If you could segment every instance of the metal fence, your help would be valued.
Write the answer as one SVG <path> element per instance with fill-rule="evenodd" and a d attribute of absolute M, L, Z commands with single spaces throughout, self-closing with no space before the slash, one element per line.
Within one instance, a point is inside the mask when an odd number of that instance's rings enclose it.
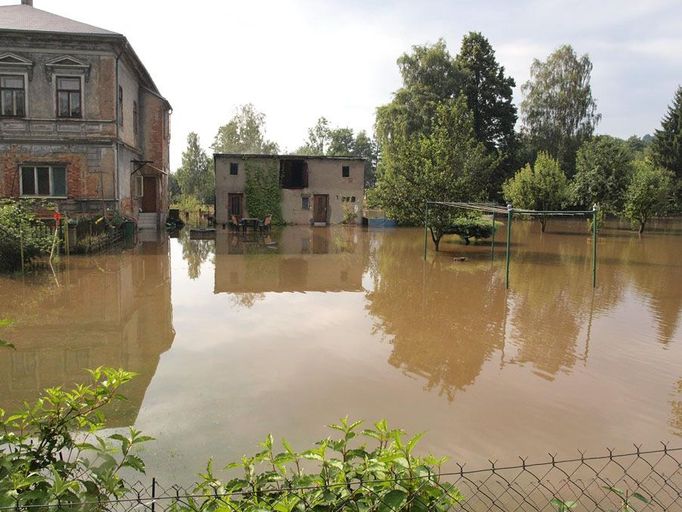
<path fill-rule="evenodd" d="M 373 493 L 371 506 L 367 504 L 368 489 L 375 489 L 376 482 L 351 481 L 342 485 L 348 488 L 347 497 L 341 502 L 336 501 L 323 506 L 306 507 L 305 495 L 320 487 L 270 489 L 259 493 L 271 493 L 267 508 L 249 506 L 248 510 L 299 510 L 399 512 L 408 511 L 549 511 L 682 511 L 682 449 L 662 444 L 659 449 L 645 450 L 636 447 L 628 453 L 618 453 L 610 449 L 594 457 L 580 452 L 573 458 L 561 459 L 551 455 L 541 461 L 520 460 L 519 464 L 502 466 L 492 461 L 487 467 L 472 470 L 458 465 L 457 470 L 427 477 L 430 484 L 436 482 L 446 499 L 424 501 L 424 494 L 407 492 L 407 498 L 398 503 L 387 493 Z M 136 482 L 126 495 L 114 501 L 92 503 L 92 509 L 121 512 L 136 511 L 242 511 L 240 503 L 249 498 L 249 492 L 222 494 L 217 492 L 205 494 L 175 485 L 166 485 L 153 479 L 148 482 Z M 420 478 L 390 482 L 389 489 L 411 488 L 419 490 Z M 292 506 L 291 497 L 298 498 L 298 508 Z M 55 505 L 51 510 L 68 508 Z"/>

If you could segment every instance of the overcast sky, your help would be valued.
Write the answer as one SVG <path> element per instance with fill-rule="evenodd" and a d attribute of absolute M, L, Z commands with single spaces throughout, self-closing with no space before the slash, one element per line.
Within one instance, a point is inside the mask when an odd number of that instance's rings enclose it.
<path fill-rule="evenodd" d="M 267 136 L 279 143 L 282 149 L 292 151 L 302 144 L 308 129 L 320 115 L 327 117 L 333 125 L 372 131 L 376 106 L 387 103 L 401 83 L 395 59 L 414 44 L 431 43 L 443 36 L 454 56 L 464 34 L 479 30 L 491 41 L 499 61 L 516 80 L 515 103 L 521 102 L 520 85 L 528 79 L 532 58 L 544 58 L 559 45 L 570 42 L 579 54 L 588 53 L 593 63 L 592 86 L 603 119 L 597 131 L 623 137 L 654 132 L 682 79 L 682 3 L 678 0 L 603 0 L 599 1 L 523 0 L 512 1 L 432 0 L 386 2 L 377 0 L 322 1 L 290 0 L 256 1 L 162 0 L 35 0 L 33 6 L 126 35 L 164 95 L 173 105 L 171 156 L 171 169 L 178 168 L 188 132 L 197 131 L 205 148 L 210 145 L 218 127 L 229 120 L 238 105 L 250 102 L 267 115 Z M 16 3 L 20 0 L 0 0 L 1 5 Z"/>

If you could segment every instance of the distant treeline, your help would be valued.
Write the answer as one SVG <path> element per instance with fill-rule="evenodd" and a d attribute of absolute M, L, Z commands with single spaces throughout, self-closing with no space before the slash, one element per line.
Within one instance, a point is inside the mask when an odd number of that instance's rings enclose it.
<path fill-rule="evenodd" d="M 592 65 L 588 55 L 578 55 L 569 44 L 560 47 L 545 59 L 532 61 L 529 80 L 521 86 L 523 99 L 518 110 L 511 99 L 516 82 L 496 60 L 494 48 L 481 33 L 471 32 L 464 37 L 458 54 L 453 57 L 442 39 L 432 45 L 414 46 L 397 60 L 403 83 L 388 104 L 377 107 L 374 136 L 345 127 L 332 127 L 325 117 L 320 118 L 295 153 L 311 155 L 356 156 L 367 159 L 366 180 L 368 205 L 383 208 L 390 217 L 405 225 L 422 222 L 425 200 L 510 202 L 521 208 L 551 209 L 572 207 L 589 208 L 596 204 L 602 212 L 626 216 L 641 230 L 649 217 L 682 210 L 682 125 L 682 88 L 678 88 L 669 109 L 655 135 L 633 136 L 626 140 L 594 133 L 601 118 L 590 84 Z M 210 149 L 214 152 L 255 153 L 277 153 L 280 145 L 265 138 L 265 116 L 249 104 L 240 107 L 232 119 L 218 130 Z M 212 163 L 199 143 L 196 133 L 190 133 L 180 169 L 172 176 L 172 194 L 192 195 L 210 203 L 214 194 Z"/>

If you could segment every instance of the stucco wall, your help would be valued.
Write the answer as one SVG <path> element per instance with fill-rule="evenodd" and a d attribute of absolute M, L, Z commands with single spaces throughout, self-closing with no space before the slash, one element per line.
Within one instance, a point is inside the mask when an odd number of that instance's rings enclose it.
<path fill-rule="evenodd" d="M 341 223 L 344 219 L 344 210 L 348 209 L 357 213 L 356 222 L 360 223 L 364 192 L 364 161 L 328 158 L 320 159 L 300 157 L 308 162 L 308 187 L 301 189 L 282 189 L 282 213 L 285 223 L 306 225 L 312 223 L 315 194 L 328 195 L 329 199 L 328 217 L 327 222 L 331 224 Z M 216 221 L 220 224 L 228 222 L 228 193 L 244 193 L 246 182 L 244 159 L 225 155 L 215 155 L 216 188 Z M 230 162 L 239 163 L 239 170 L 236 176 L 230 174 Z M 305 196 L 309 197 L 309 209 L 302 209 L 302 199 Z M 342 166 L 349 166 L 349 177 L 342 177 Z M 245 201 L 245 216 L 248 216 L 248 197 Z M 280 159 L 277 159 L 278 168 Z"/>

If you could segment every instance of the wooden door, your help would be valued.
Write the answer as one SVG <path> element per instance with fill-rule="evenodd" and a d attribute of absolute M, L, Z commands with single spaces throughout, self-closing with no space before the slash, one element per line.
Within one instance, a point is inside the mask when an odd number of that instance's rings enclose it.
<path fill-rule="evenodd" d="M 143 179 L 143 190 L 142 203 L 141 205 L 143 213 L 157 212 L 157 177 L 144 177 Z"/>
<path fill-rule="evenodd" d="M 316 223 L 327 223 L 328 215 L 328 195 L 314 195 L 314 206 L 313 221 Z"/>
<path fill-rule="evenodd" d="M 240 219 L 243 215 L 243 194 L 239 193 L 228 193 L 228 216 L 230 217 L 233 215 Z"/>

